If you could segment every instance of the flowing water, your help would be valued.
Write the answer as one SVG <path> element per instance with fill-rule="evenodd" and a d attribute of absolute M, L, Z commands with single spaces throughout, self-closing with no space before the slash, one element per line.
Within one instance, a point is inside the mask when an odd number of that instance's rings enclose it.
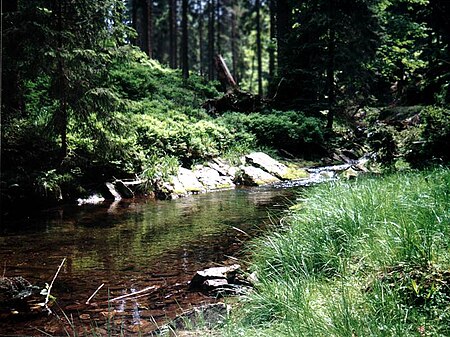
<path fill-rule="evenodd" d="M 214 302 L 215 299 L 204 294 L 188 291 L 188 283 L 196 271 L 209 267 L 245 261 L 243 245 L 249 238 L 259 235 L 269 224 L 269 218 L 279 217 L 295 197 L 295 189 L 267 188 L 240 189 L 197 195 L 170 201 L 140 200 L 115 202 L 95 205 L 69 206 L 48 211 L 35 218 L 2 224 L 0 235 L 0 262 L 3 276 L 9 278 L 20 276 L 42 289 L 51 282 L 62 260 L 67 258 L 55 281 L 50 293 L 58 299 L 51 309 L 55 314 L 43 315 L 41 310 L 31 310 L 18 302 L 0 308 L 0 335 L 27 335 L 31 336 L 68 334 L 62 329 L 67 328 L 69 320 L 82 333 L 95 326 L 105 333 L 114 335 L 108 329 L 128 335 L 142 331 L 150 331 L 163 322 L 191 306 Z M 143 290 L 142 295 L 111 301 L 115 297 Z M 101 284 L 105 284 L 87 305 L 87 300 Z M 46 300 L 38 291 L 36 302 Z"/>

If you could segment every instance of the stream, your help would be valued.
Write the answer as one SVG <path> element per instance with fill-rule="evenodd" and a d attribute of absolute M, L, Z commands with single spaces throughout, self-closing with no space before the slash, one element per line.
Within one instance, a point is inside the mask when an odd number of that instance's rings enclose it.
<path fill-rule="evenodd" d="M 151 331 L 189 307 L 215 302 L 217 299 L 198 292 L 188 291 L 188 283 L 197 271 L 210 267 L 236 263 L 245 264 L 245 242 L 262 233 L 273 220 L 280 216 L 294 198 L 298 188 L 252 187 L 195 195 L 171 201 L 162 201 L 143 199 L 125 200 L 95 205 L 67 206 L 42 212 L 39 216 L 20 221 L 2 223 L 0 228 L 0 261 L 3 277 L 21 276 L 41 289 L 51 282 L 62 260 L 66 258 L 50 292 L 57 300 L 51 308 L 54 314 L 48 315 L 40 310 L 22 312 L 20 306 L 0 308 L 0 336 L 24 336 L 67 335 L 64 329 L 71 325 L 81 334 L 94 326 L 104 332 L 112 328 L 125 335 Z M 150 289 L 131 300 L 108 301 L 109 299 L 141 290 Z M 101 284 L 105 284 L 87 305 L 87 300 Z M 41 302 L 46 298 L 38 292 Z"/>

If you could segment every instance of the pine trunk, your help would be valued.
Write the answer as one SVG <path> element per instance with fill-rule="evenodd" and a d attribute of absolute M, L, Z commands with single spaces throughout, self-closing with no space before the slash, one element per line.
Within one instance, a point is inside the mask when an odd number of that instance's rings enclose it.
<path fill-rule="evenodd" d="M 208 74 L 209 80 L 214 80 L 214 67 L 215 45 L 215 9 L 215 5 L 214 0 L 210 0 L 209 5 L 209 11 L 208 34 Z"/>
<path fill-rule="evenodd" d="M 216 31 L 217 35 L 216 42 L 216 46 L 217 54 L 221 54 L 222 50 L 221 49 L 221 29 L 222 31 L 221 22 L 221 4 L 220 0 L 216 0 L 216 21 L 217 19 L 216 27 L 217 25 Z"/>
<path fill-rule="evenodd" d="M 275 39 L 276 23 L 275 18 L 276 4 L 276 0 L 269 0 L 270 22 L 270 43 L 271 45 L 269 49 L 269 82 L 270 84 L 273 80 L 275 76 L 275 52 L 272 46 L 272 44 Z"/>
<path fill-rule="evenodd" d="M 262 56 L 261 35 L 261 27 L 260 6 L 260 0 L 256 0 L 255 2 L 256 18 L 256 33 L 257 55 L 257 65 L 258 87 L 258 93 L 261 97 L 263 95 L 262 78 Z"/>
<path fill-rule="evenodd" d="M 237 41 L 238 37 L 237 30 L 237 17 L 236 13 L 237 9 L 236 5 L 234 2 L 231 17 L 231 43 L 232 65 L 232 72 L 233 76 L 237 83 L 238 83 L 238 58 Z"/>
<path fill-rule="evenodd" d="M 169 0 L 169 46 L 170 58 L 169 56 L 170 67 L 177 68 L 177 22 L 176 24 L 177 16 L 177 0 Z"/>
<path fill-rule="evenodd" d="M 335 111 L 335 76 L 334 78 L 335 64 L 334 60 L 335 58 L 335 44 L 336 34 L 334 28 L 334 16 L 333 7 L 334 6 L 330 5 L 330 12 L 328 34 L 328 43 L 327 68 L 326 72 L 327 78 L 328 107 L 327 122 L 326 128 L 331 130 L 333 123 Z"/>
<path fill-rule="evenodd" d="M 285 76 L 286 71 L 285 66 L 287 57 L 288 45 L 288 40 L 291 28 L 291 7 L 288 0 L 277 0 L 277 18 L 276 22 L 277 30 L 278 64 L 278 73 L 281 77 Z"/>
<path fill-rule="evenodd" d="M 154 42 L 153 31 L 153 0 L 147 0 L 147 48 L 147 53 L 150 58 L 153 58 L 153 46 Z"/>
<path fill-rule="evenodd" d="M 182 70 L 183 78 L 187 79 L 189 76 L 188 52 L 188 0 L 182 0 L 182 58 L 181 62 L 182 64 Z"/>

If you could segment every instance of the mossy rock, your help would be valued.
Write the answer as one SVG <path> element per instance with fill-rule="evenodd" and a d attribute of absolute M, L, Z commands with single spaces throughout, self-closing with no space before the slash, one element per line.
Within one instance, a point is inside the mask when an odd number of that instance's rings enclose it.
<path fill-rule="evenodd" d="M 306 170 L 298 168 L 290 167 L 289 166 L 287 170 L 281 177 L 285 180 L 295 180 L 309 178 L 310 175 L 309 174 Z"/>

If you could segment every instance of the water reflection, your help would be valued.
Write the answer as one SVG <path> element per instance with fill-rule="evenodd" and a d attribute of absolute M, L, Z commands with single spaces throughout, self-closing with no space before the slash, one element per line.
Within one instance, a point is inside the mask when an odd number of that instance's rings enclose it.
<path fill-rule="evenodd" d="M 153 318 L 163 316 L 184 305 L 203 299 L 194 294 L 187 294 L 186 284 L 197 270 L 223 263 L 230 256 L 238 256 L 242 243 L 265 227 L 269 213 L 274 214 L 284 209 L 294 195 L 294 190 L 266 188 L 251 189 L 241 189 L 198 195 L 171 201 L 142 200 L 138 201 L 116 201 L 110 204 L 71 206 L 45 213 L 38 219 L 30 219 L 25 227 L 17 224 L 2 224 L 2 233 L 0 237 L 0 264 L 5 267 L 5 276 L 23 276 L 33 283 L 40 285 L 50 281 L 62 259 L 66 257 L 67 261 L 55 284 L 54 292 L 60 304 L 68 308 L 75 303 L 84 303 L 102 282 L 106 286 L 96 295 L 97 307 L 95 313 L 107 310 L 108 298 L 154 285 L 159 290 L 133 303 L 122 303 L 118 311 L 122 311 L 134 325 L 145 314 Z M 0 323 L 0 331 L 16 332 L 21 330 L 20 324 L 12 328 L 7 321 Z M 139 311 L 140 304 L 146 306 L 149 310 Z M 35 325 L 44 324 L 36 320 Z"/>

